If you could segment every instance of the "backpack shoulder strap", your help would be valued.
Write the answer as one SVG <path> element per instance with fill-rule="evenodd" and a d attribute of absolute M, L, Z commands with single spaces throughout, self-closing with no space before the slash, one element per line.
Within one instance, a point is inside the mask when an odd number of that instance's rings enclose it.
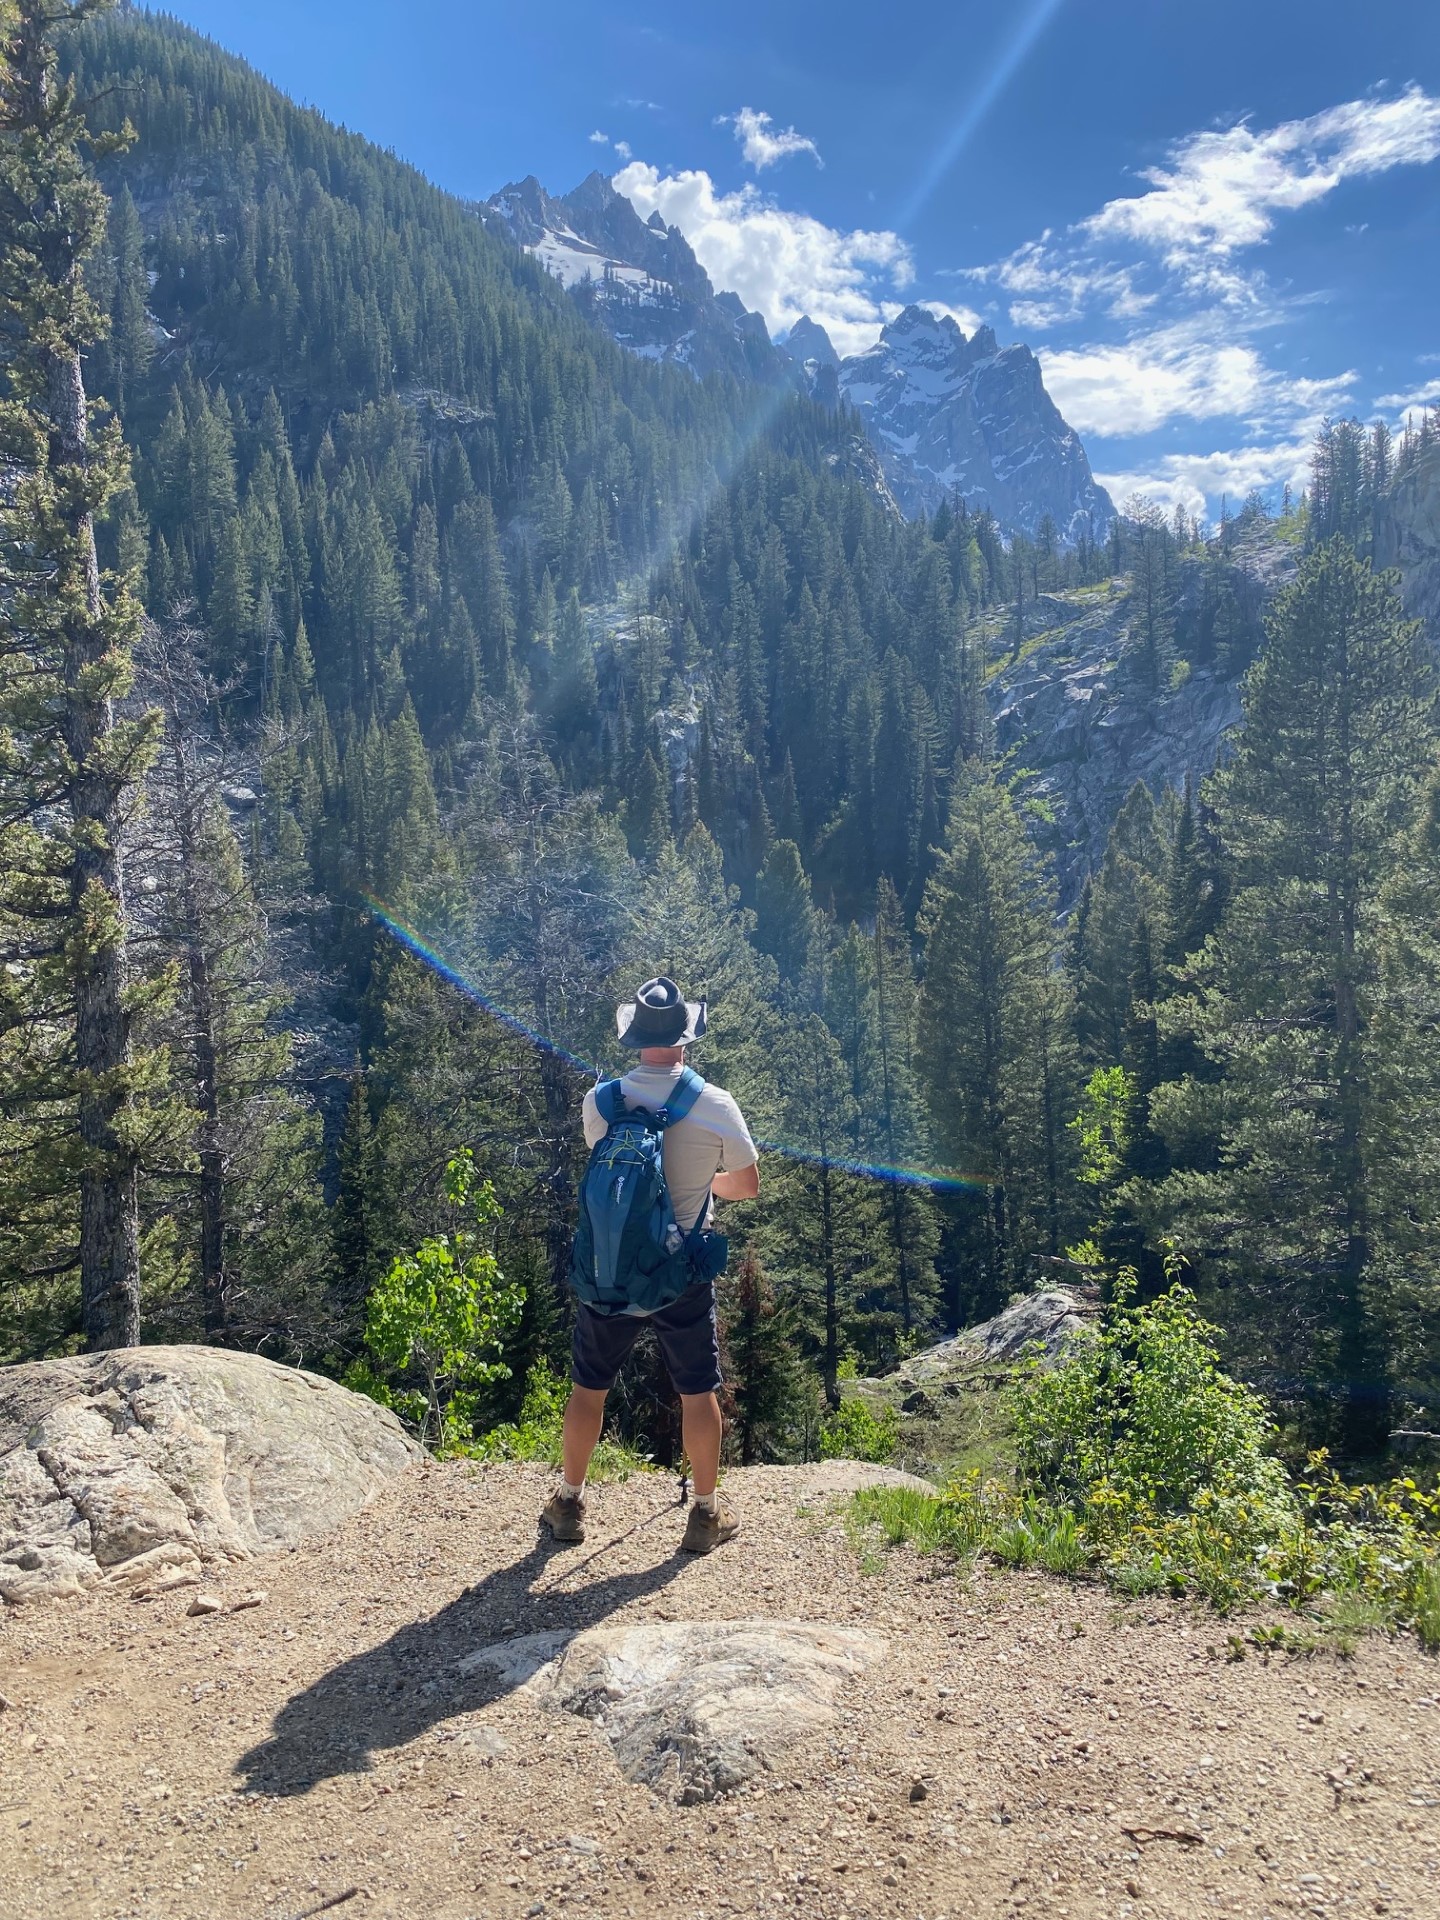
<path fill-rule="evenodd" d="M 627 1113 L 621 1079 L 615 1078 L 601 1083 L 595 1088 L 596 1110 L 608 1126 L 613 1125 Z"/>
<path fill-rule="evenodd" d="M 693 1108 L 705 1088 L 706 1082 L 689 1067 L 685 1066 L 660 1116 L 663 1126 L 669 1126 L 685 1118 Z"/>

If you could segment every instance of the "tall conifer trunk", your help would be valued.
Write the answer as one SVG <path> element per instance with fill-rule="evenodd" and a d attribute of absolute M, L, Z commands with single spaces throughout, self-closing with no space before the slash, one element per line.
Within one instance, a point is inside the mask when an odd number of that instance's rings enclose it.
<path fill-rule="evenodd" d="M 76 1123 L 81 1147 L 79 1253 L 82 1326 L 91 1349 L 133 1345 L 139 1337 L 138 1153 L 126 1120 L 133 1098 L 126 987 L 126 939 L 119 831 L 121 794 L 137 768 L 127 742 L 115 740 L 114 695 L 125 685 L 126 610 L 108 608 L 101 590 L 92 507 L 113 493 L 123 457 L 111 436 L 99 447 L 90 442 L 81 354 L 102 329 L 84 280 L 85 264 L 104 230 L 104 199 L 81 162 L 82 123 L 71 95 L 56 82 L 53 39 L 57 29 L 98 9 L 92 4 L 50 6 L 19 0 L 8 42 L 3 107 L 4 130 L 15 145 L 7 164 L 6 236 L 28 263 L 28 285 L 5 289 L 23 340 L 11 368 L 11 389 L 25 403 L 44 454 L 32 564 L 45 582 L 37 635 L 48 637 L 57 687 L 53 721 L 69 762 L 60 791 L 69 815 L 64 875 L 70 910 L 63 945 L 73 999 Z"/>
<path fill-rule="evenodd" d="M 129 1024 L 124 1002 L 126 965 L 122 860 L 119 842 L 120 781 L 115 777 L 106 748 L 115 723 L 102 672 L 110 643 L 102 606 L 92 517 L 77 487 L 66 496 L 68 579 L 62 576 L 59 589 L 73 605 L 65 622 L 64 737 L 74 770 L 69 788 L 75 847 L 71 877 L 71 948 L 80 1136 L 86 1156 L 81 1176 L 80 1265 L 83 1327 L 91 1349 L 134 1345 L 139 1337 L 138 1155 L 123 1133 L 123 1116 L 131 1101 L 125 1069 L 130 1061 Z M 85 473 L 87 466 L 86 404 L 79 351 L 69 347 L 48 353 L 51 469 Z"/>

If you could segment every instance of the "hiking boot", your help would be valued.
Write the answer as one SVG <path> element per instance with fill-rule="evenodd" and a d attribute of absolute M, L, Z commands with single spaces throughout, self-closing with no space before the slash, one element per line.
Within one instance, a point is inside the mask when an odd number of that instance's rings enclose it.
<path fill-rule="evenodd" d="M 557 1490 L 545 1507 L 540 1517 L 542 1523 L 548 1526 L 555 1542 L 565 1544 L 578 1544 L 584 1541 L 586 1534 L 585 1523 L 586 1503 L 583 1495 L 570 1495 Z"/>
<path fill-rule="evenodd" d="M 721 1500 L 713 1512 L 693 1503 L 690 1509 L 685 1532 L 681 1542 L 681 1551 L 705 1555 L 733 1537 L 739 1529 L 739 1519 Z"/>

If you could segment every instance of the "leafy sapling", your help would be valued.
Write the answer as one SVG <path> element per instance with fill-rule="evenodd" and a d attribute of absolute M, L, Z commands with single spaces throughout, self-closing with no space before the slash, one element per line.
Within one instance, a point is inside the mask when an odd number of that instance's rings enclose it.
<path fill-rule="evenodd" d="M 420 1437 L 437 1444 L 447 1438 L 458 1393 L 510 1375 L 502 1356 L 502 1336 L 519 1322 L 524 1288 L 506 1281 L 493 1251 L 490 1229 L 501 1213 L 490 1182 L 477 1183 L 473 1156 L 467 1147 L 448 1162 L 444 1189 L 456 1223 L 451 1231 L 425 1238 L 413 1254 L 400 1254 L 368 1297 L 366 1343 L 379 1361 L 394 1372 L 416 1367 L 424 1377 L 426 1402 Z"/>

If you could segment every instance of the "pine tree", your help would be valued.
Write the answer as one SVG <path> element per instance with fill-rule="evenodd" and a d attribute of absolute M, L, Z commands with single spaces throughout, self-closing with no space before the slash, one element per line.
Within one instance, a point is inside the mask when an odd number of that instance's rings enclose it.
<path fill-rule="evenodd" d="M 845 1326 L 874 1257 L 879 1201 L 876 1186 L 850 1169 L 854 1103 L 843 1058 L 823 1018 L 813 1013 L 799 1016 L 782 1037 L 776 1056 L 781 1136 L 788 1154 L 777 1166 L 764 1209 L 764 1236 L 772 1266 L 790 1293 L 806 1306 L 799 1321 L 817 1358 L 826 1398 L 832 1408 L 839 1405 L 839 1369 L 845 1350 Z"/>
<path fill-rule="evenodd" d="M 6 616 L 0 687 L 0 736 L 9 744 L 0 763 L 0 916 L 7 929 L 8 960 L 28 981 L 6 1008 L 11 1071 L 25 1079 L 46 1059 L 28 1095 L 10 1088 L 5 1105 L 28 1113 L 6 1159 L 24 1206 L 47 1184 L 20 1170 L 33 1153 L 55 1154 L 79 1185 L 78 1252 L 67 1230 L 59 1244 L 22 1253 L 19 1273 L 79 1263 L 82 1329 L 91 1348 L 133 1345 L 140 1332 L 139 1164 L 150 1062 L 134 1052 L 130 1030 L 136 1007 L 128 969 L 121 841 L 123 794 L 141 775 L 154 749 L 154 718 L 118 721 L 113 706 L 129 687 L 139 609 L 125 584 L 100 577 L 93 514 L 126 485 L 127 465 L 118 425 L 90 422 L 81 360 L 105 326 L 85 276 L 105 231 L 105 199 L 83 162 L 89 138 L 75 89 L 57 74 L 57 39 L 96 8 L 17 0 L 0 53 L 0 324 L 6 395 L 0 406 L 0 459 L 11 471 L 0 497 L 0 601 Z"/>
<path fill-rule="evenodd" d="M 1373 1079 L 1366 1150 L 1374 1172 L 1375 1284 L 1386 1304 L 1393 1384 L 1406 1424 L 1432 1428 L 1440 1414 L 1440 1174 L 1436 1161 L 1440 1130 L 1440 767 L 1431 772 L 1420 801 L 1417 821 L 1380 901 L 1380 964 L 1372 1039 Z"/>
<path fill-rule="evenodd" d="M 1380 943 L 1379 899 L 1402 858 L 1403 839 L 1435 741 L 1435 669 L 1417 626 L 1406 621 L 1391 589 L 1337 537 L 1309 554 L 1271 616 L 1269 644 L 1246 681 L 1246 722 L 1232 762 L 1212 783 L 1219 832 L 1234 879 L 1217 931 L 1193 968 L 1196 991 L 1166 1008 L 1167 1025 L 1191 1035 L 1219 1077 L 1190 1076 L 1157 1089 L 1152 1108 L 1177 1170 L 1159 1187 L 1159 1218 L 1195 1261 L 1241 1288 L 1241 1313 L 1269 1361 L 1319 1383 L 1336 1380 L 1345 1445 L 1361 1453 L 1383 1443 L 1389 1421 L 1386 1307 L 1376 1283 L 1375 1017 Z M 1205 1142 L 1218 1141 L 1218 1162 L 1207 1170 Z"/>
<path fill-rule="evenodd" d="M 774 958 L 783 982 L 798 990 L 814 960 L 818 927 L 809 884 L 798 848 L 792 840 L 777 839 L 772 846 L 757 879 L 755 941 L 760 950 Z"/>
<path fill-rule="evenodd" d="M 643 755 L 637 772 L 633 796 L 626 810 L 627 830 L 632 850 L 636 858 L 655 860 L 674 843 L 669 785 L 652 752 L 647 749 Z"/>
<path fill-rule="evenodd" d="M 734 1400 L 729 1432 L 741 1466 L 787 1457 L 798 1408 L 807 1388 L 794 1336 L 793 1312 L 780 1305 L 755 1249 L 747 1246 L 732 1274 L 720 1286 L 721 1329 L 727 1361 L 726 1376 Z"/>
<path fill-rule="evenodd" d="M 991 1307 L 1026 1280 L 1034 1256 L 1059 1254 L 1068 1225 L 1066 1124 L 1073 1110 L 1074 1078 L 1067 1033 L 1069 1010 L 1060 975 L 1052 967 L 1053 899 L 1010 796 L 985 769 L 971 765 L 960 771 L 940 864 L 927 889 L 919 926 L 925 942 L 924 978 L 918 1013 L 919 1074 L 942 1163 L 976 1184 L 968 1213 L 970 1301 Z"/>
<path fill-rule="evenodd" d="M 265 1338 L 270 1348 L 314 1353 L 328 1334 L 317 1119 L 292 1092 L 292 1043 L 278 1020 L 283 1002 L 267 985 L 272 969 L 265 927 L 239 845 L 220 796 L 234 769 L 204 729 L 215 695 L 200 670 L 201 636 L 180 622 L 164 630 L 148 627 L 139 653 L 146 682 L 165 718 L 165 746 L 151 778 L 151 806 L 160 828 L 154 931 L 177 964 L 180 986 L 174 1011 L 161 1019 L 180 1099 L 193 1118 L 194 1179 L 164 1193 L 164 1208 L 184 1236 L 198 1278 L 203 1332 L 213 1344 Z"/>
<path fill-rule="evenodd" d="M 1159 917 L 1167 848 L 1154 798 L 1143 782 L 1137 782 L 1123 802 L 1109 834 L 1101 869 L 1087 883 L 1083 915 L 1079 916 L 1072 948 L 1076 1026 L 1082 1062 L 1089 1069 L 1122 1063 L 1131 1015 L 1131 988 L 1136 930 L 1143 917 L 1153 923 Z"/>
<path fill-rule="evenodd" d="M 345 1120 L 337 1157 L 337 1193 L 330 1217 L 332 1255 L 337 1275 L 337 1292 L 351 1326 L 358 1328 L 364 1301 L 383 1269 L 384 1248 L 378 1219 L 379 1195 L 369 1090 L 358 1065 L 351 1081 Z"/>
<path fill-rule="evenodd" d="M 1133 504 L 1135 531 L 1131 560 L 1129 641 L 1126 656 L 1127 664 L 1140 688 L 1152 698 L 1167 692 L 1175 659 L 1171 539 L 1162 514 L 1148 501 Z"/>
<path fill-rule="evenodd" d="M 910 941 L 898 897 L 888 880 L 882 879 L 877 890 L 873 943 L 875 992 L 875 1075 L 869 1094 L 871 1130 L 880 1158 L 891 1173 L 885 1198 L 887 1225 L 893 1254 L 901 1325 L 907 1337 L 926 1316 L 933 1302 L 936 1225 L 929 1200 L 899 1178 L 900 1170 L 927 1164 L 915 1071 L 918 1000 Z"/>

